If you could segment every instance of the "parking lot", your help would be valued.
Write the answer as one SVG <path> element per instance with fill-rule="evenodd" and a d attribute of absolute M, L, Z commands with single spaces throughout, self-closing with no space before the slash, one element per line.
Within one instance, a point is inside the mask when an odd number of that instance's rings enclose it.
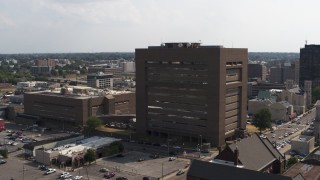
<path fill-rule="evenodd" d="M 123 155 L 125 157 L 119 157 L 105 158 L 97 161 L 97 166 L 101 167 L 105 167 L 114 170 L 120 171 L 119 175 L 125 176 L 126 174 L 128 179 L 141 179 L 146 176 L 154 179 L 173 173 L 177 172 L 180 169 L 185 169 L 191 161 L 184 159 L 176 159 L 170 162 L 168 157 L 158 158 L 154 159 L 150 157 L 151 154 L 140 152 L 135 151 L 131 151 Z M 143 161 L 139 162 L 139 159 L 143 159 Z"/>
<path fill-rule="evenodd" d="M 71 172 L 70 173 L 74 176 L 78 175 L 83 176 L 83 179 L 107 179 L 103 177 L 105 173 L 99 172 L 100 168 L 106 168 L 115 173 L 114 179 L 121 176 L 135 180 L 140 180 L 144 177 L 148 177 L 151 179 L 156 179 L 169 174 L 175 176 L 179 169 L 185 169 L 189 165 L 189 160 L 179 158 L 169 162 L 169 157 L 165 157 L 153 159 L 150 153 L 134 151 L 127 151 L 123 155 L 125 157 L 114 157 L 99 159 L 89 166 L 82 167 Z M 1 165 L 0 168 L 1 179 L 12 179 L 41 179 L 45 180 L 50 179 L 58 179 L 60 175 L 65 169 L 60 169 L 57 167 L 53 166 L 57 171 L 49 175 L 44 175 L 45 171 L 42 171 L 38 168 L 39 164 L 30 160 L 25 160 L 21 148 L 25 144 L 16 138 L 8 139 L 8 134 L 16 134 L 13 132 L 21 132 L 21 137 L 39 141 L 51 138 L 59 137 L 68 135 L 69 134 L 55 131 L 44 131 L 43 133 L 39 127 L 36 131 L 25 126 L 8 123 L 6 127 L 8 131 L 4 131 L 0 132 L 0 142 L 4 143 L 8 141 L 16 142 L 18 145 L 9 145 L 1 146 L 0 148 L 7 148 L 10 153 L 6 164 Z"/>

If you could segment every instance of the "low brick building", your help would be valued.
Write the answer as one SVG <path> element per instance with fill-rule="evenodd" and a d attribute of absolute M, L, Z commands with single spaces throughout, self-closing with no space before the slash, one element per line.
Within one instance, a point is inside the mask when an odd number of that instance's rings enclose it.
<path fill-rule="evenodd" d="M 32 121 L 36 121 L 37 125 L 68 130 L 75 130 L 75 128 L 85 124 L 88 117 L 93 116 L 106 115 L 110 114 L 114 115 L 131 114 L 135 114 L 135 95 L 133 92 L 125 91 L 114 91 L 92 90 L 88 90 L 84 93 L 69 93 L 68 87 L 58 92 L 45 91 L 37 92 L 31 92 L 25 93 L 24 98 L 25 114 L 38 117 L 36 120 L 29 120 Z"/>

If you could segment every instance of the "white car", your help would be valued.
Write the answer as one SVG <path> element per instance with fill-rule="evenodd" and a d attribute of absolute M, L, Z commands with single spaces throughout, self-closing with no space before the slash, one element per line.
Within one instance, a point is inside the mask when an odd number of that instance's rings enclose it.
<path fill-rule="evenodd" d="M 77 180 L 79 180 L 83 178 L 83 176 L 76 176 L 72 179 Z"/>
<path fill-rule="evenodd" d="M 176 160 L 176 157 L 169 157 L 169 161 L 172 161 Z"/>
<path fill-rule="evenodd" d="M 71 178 L 73 176 L 70 174 L 66 174 L 59 176 L 64 179 Z"/>
<path fill-rule="evenodd" d="M 45 173 L 46 175 L 51 174 L 57 171 L 55 170 L 57 169 L 53 169 L 49 168 Z"/>
<path fill-rule="evenodd" d="M 70 176 L 67 176 L 71 174 L 68 172 L 62 172 L 60 176 L 60 178 L 68 178 Z"/>

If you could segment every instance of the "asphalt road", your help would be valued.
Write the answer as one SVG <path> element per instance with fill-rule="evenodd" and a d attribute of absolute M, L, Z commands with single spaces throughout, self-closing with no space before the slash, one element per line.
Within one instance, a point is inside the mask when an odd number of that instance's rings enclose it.
<path fill-rule="evenodd" d="M 296 123 L 288 122 L 283 124 L 274 126 L 275 130 L 274 129 L 274 133 L 268 132 L 266 135 L 267 138 L 271 141 L 276 141 L 277 143 L 281 143 L 285 140 L 290 140 L 300 135 L 302 131 L 306 130 L 310 125 L 307 125 L 307 123 L 311 123 L 312 121 L 315 117 L 315 108 L 313 108 L 309 113 L 305 113 L 305 116 L 301 117 L 299 125 L 298 123 Z M 282 148 L 278 150 L 282 153 L 285 153 L 292 149 L 290 144 L 288 144 Z M 289 136 L 285 137 L 285 135 L 287 132 Z M 279 138 L 281 136 L 284 138 Z M 292 133 L 290 136 L 290 132 Z"/>

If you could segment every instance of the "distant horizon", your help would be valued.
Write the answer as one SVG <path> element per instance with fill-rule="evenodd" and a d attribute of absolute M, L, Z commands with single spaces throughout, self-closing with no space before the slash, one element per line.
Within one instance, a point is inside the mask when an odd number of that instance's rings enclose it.
<path fill-rule="evenodd" d="M 246 48 L 251 52 L 299 52 L 301 47 L 305 44 L 320 44 L 319 24 L 316 19 L 320 16 L 319 6 L 320 1 L 310 0 L 308 2 L 295 0 L 277 0 L 261 1 L 251 0 L 241 1 L 231 0 L 227 1 L 209 0 L 196 1 L 192 0 L 164 0 L 160 1 L 154 0 L 137 0 L 133 1 L 127 0 L 0 0 L 0 54 L 76 53 L 86 52 L 90 53 L 103 52 L 132 52 L 136 48 L 143 48 L 154 45 L 159 45 L 163 42 L 201 42 L 207 45 L 221 45 L 228 48 Z"/>
<path fill-rule="evenodd" d="M 113 51 L 106 51 L 104 52 L 51 52 L 45 53 L 47 52 L 31 53 L 0 53 L 0 55 L 24 55 L 41 54 L 90 54 L 107 53 L 135 53 L 134 51 L 130 52 L 122 51 L 124 52 L 117 51 L 111 52 Z M 301 52 L 257 52 L 259 51 L 255 52 L 252 52 L 248 51 L 248 53 L 294 53 L 298 54 Z"/>

